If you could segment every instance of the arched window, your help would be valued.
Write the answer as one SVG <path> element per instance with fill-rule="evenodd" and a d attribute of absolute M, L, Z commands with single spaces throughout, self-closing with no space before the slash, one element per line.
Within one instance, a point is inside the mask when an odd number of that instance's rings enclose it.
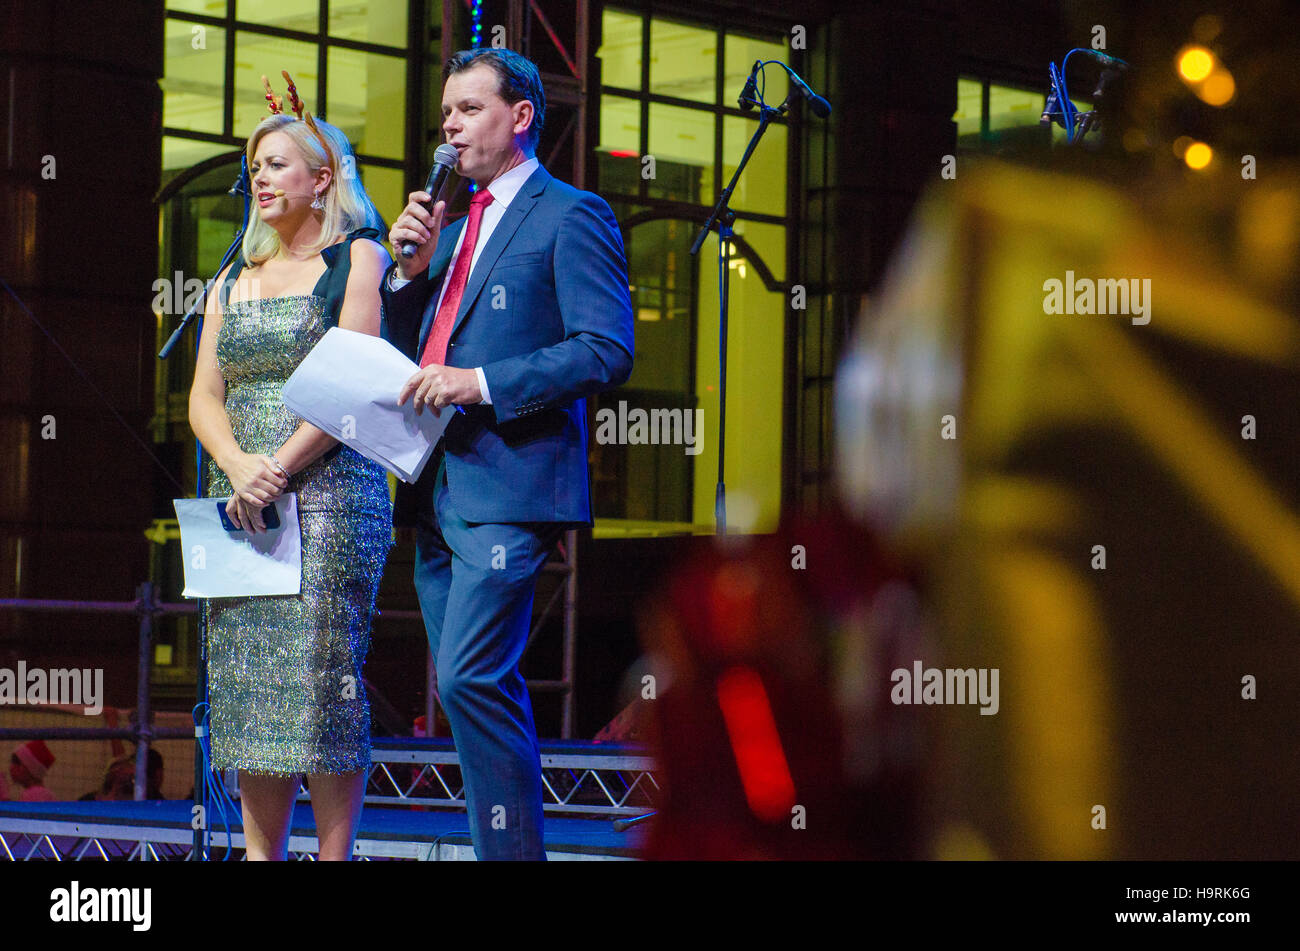
<path fill-rule="evenodd" d="M 718 444 L 718 239 L 711 235 L 696 258 L 687 253 L 720 192 L 733 173 L 757 124 L 756 115 L 743 112 L 734 104 L 755 60 L 789 60 L 781 34 L 763 37 L 731 33 L 722 23 L 688 23 L 609 6 L 602 13 L 600 110 L 596 189 L 611 203 L 624 231 L 636 325 L 636 361 L 627 385 L 597 398 L 592 457 L 598 535 L 712 532 Z M 740 180 L 730 205 L 737 213 L 730 286 L 726 462 L 729 526 L 738 531 L 772 531 L 780 514 L 786 300 L 788 127 L 782 120 L 771 125 Z M 693 413 L 703 426 L 691 428 L 694 445 L 636 443 L 621 421 L 634 410 Z M 767 68 L 765 98 L 773 106 L 785 98 L 788 86 L 783 70 Z M 601 441 L 601 419 L 621 423 L 616 442 Z"/>

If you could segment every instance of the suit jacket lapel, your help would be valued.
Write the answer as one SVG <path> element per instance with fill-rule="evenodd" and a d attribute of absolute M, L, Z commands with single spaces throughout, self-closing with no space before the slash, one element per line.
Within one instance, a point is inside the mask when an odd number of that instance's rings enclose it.
<path fill-rule="evenodd" d="M 417 362 L 426 344 L 435 317 L 442 285 L 445 280 L 455 246 L 466 219 L 462 218 L 440 232 L 434 255 L 431 259 L 428 274 L 435 289 L 426 305 L 421 326 L 417 351 Z"/>
<path fill-rule="evenodd" d="M 551 179 L 549 173 L 539 164 L 517 193 L 483 249 L 470 275 L 449 339 L 454 339 L 466 316 L 483 287 L 493 266 L 519 227 L 535 205 Z"/>

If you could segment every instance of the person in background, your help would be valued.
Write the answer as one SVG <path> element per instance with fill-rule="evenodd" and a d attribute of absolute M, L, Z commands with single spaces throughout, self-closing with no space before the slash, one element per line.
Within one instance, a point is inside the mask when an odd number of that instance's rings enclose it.
<path fill-rule="evenodd" d="M 126 801 L 134 799 L 135 756 L 119 758 L 111 763 L 107 769 L 100 789 L 82 795 L 78 801 Z M 151 748 L 148 752 L 148 774 L 145 798 L 150 800 L 163 799 L 162 788 L 164 765 L 162 756 L 157 750 Z"/>
<path fill-rule="evenodd" d="M 80 797 L 79 801 L 128 801 L 133 799 L 134 779 L 134 759 L 122 758 L 112 762 L 106 770 L 100 789 L 87 793 Z"/>
<path fill-rule="evenodd" d="M 16 797 L 16 801 L 27 802 L 38 802 L 55 800 L 54 796 L 44 785 L 43 780 L 56 759 L 44 741 L 38 739 L 27 742 L 12 754 L 9 774 L 14 783 L 22 788 L 22 792 Z"/>

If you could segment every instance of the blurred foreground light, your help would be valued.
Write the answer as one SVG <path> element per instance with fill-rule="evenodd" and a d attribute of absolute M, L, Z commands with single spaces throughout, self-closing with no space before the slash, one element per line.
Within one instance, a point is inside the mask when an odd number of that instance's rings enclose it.
<path fill-rule="evenodd" d="M 1189 136 L 1184 135 L 1176 138 L 1172 144 L 1172 152 L 1180 159 L 1184 159 L 1188 149 L 1195 141 Z"/>
<path fill-rule="evenodd" d="M 1178 72 L 1184 80 L 1190 83 L 1196 83 L 1200 82 L 1210 75 L 1215 65 L 1215 58 L 1209 50 L 1201 46 L 1192 45 L 1184 48 L 1178 55 L 1177 66 Z"/>
<path fill-rule="evenodd" d="M 1196 95 L 1209 105 L 1218 107 L 1225 105 L 1231 101 L 1235 94 L 1235 82 L 1230 72 L 1224 68 L 1219 67 L 1202 83 L 1194 88 Z"/>
<path fill-rule="evenodd" d="M 1202 142 L 1195 142 L 1188 146 L 1183 156 L 1184 160 L 1189 167 L 1195 170 L 1203 169 L 1209 164 L 1213 156 L 1212 149 L 1206 144 Z"/>
<path fill-rule="evenodd" d="M 1134 127 L 1126 130 L 1123 135 L 1122 141 L 1124 149 L 1128 152 L 1138 152 L 1146 150 L 1150 147 L 1150 142 L 1145 132 L 1141 129 Z"/>
<path fill-rule="evenodd" d="M 765 821 L 774 821 L 786 817 L 795 800 L 794 786 L 767 694 L 760 677 L 751 667 L 731 667 L 719 677 L 717 685 L 718 698 L 747 801 L 754 814 Z"/>
<path fill-rule="evenodd" d="M 1193 35 L 1199 43 L 1210 43 L 1222 32 L 1223 26 L 1222 18 L 1214 14 L 1204 14 L 1196 18 L 1192 28 Z"/>

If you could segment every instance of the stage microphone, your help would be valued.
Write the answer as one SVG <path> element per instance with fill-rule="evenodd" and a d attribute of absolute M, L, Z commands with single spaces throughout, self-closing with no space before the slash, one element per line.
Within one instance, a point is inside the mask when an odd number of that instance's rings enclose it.
<path fill-rule="evenodd" d="M 761 62 L 757 59 L 738 99 L 739 108 L 743 111 L 748 112 L 753 110 L 757 93 L 756 78 Z"/>
<path fill-rule="evenodd" d="M 1083 50 L 1096 62 L 1102 66 L 1108 68 L 1122 70 L 1128 70 L 1129 64 L 1122 60 L 1097 50 L 1087 49 Z"/>
<path fill-rule="evenodd" d="M 1040 125 L 1049 125 L 1055 122 L 1062 122 L 1060 104 L 1054 85 L 1049 89 L 1043 110 L 1040 119 Z"/>
<path fill-rule="evenodd" d="M 431 214 L 439 192 L 449 173 L 458 164 L 459 158 L 458 150 L 450 144 L 443 144 L 436 149 L 434 155 L 434 164 L 430 171 L 424 190 L 431 196 L 429 201 L 423 205 Z M 400 249 L 403 258 L 410 259 L 417 253 L 418 245 L 411 241 L 404 241 Z M 433 234 L 432 239 L 436 240 L 437 236 Z"/>
<path fill-rule="evenodd" d="M 831 113 L 831 106 L 827 100 L 819 96 L 798 77 L 792 75 L 793 81 L 787 103 L 789 103 L 792 97 L 799 96 L 807 100 L 812 111 L 819 118 L 825 118 Z M 781 110 L 785 112 L 785 103 Z"/>
<path fill-rule="evenodd" d="M 814 114 L 818 117 L 824 119 L 830 115 L 832 108 L 828 101 L 815 93 L 809 88 L 805 86 L 805 91 L 806 97 Z"/>

